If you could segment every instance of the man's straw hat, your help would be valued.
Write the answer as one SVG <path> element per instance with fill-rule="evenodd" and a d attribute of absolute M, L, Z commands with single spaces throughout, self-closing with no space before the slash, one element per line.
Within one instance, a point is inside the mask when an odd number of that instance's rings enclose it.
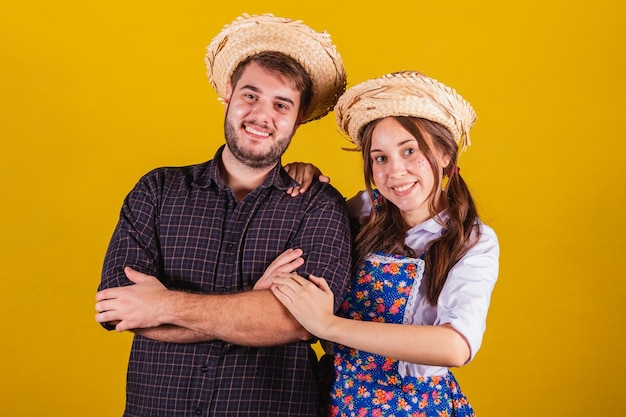
<path fill-rule="evenodd" d="M 372 121 L 390 116 L 411 116 L 425 119 L 439 123 L 449 130 L 462 151 L 470 144 L 469 131 L 477 119 L 476 113 L 469 103 L 465 100 L 453 89 L 416 71 L 404 71 L 385 75 L 379 78 L 366 81 L 348 89 L 340 98 L 334 109 L 338 125 L 360 149 L 364 129 Z"/>
<path fill-rule="evenodd" d="M 346 75 L 342 60 L 327 32 L 316 32 L 298 20 L 278 17 L 268 14 L 251 16 L 244 14 L 225 27 L 212 41 L 208 47 L 205 59 L 207 67 L 207 75 L 211 83 L 221 98 L 225 97 L 227 86 L 231 76 L 238 64 L 248 57 L 264 51 L 280 52 L 293 58 L 307 71 L 312 80 L 312 94 L 310 106 L 304 118 L 304 122 L 321 118 L 331 111 L 339 96 L 345 91 Z"/>

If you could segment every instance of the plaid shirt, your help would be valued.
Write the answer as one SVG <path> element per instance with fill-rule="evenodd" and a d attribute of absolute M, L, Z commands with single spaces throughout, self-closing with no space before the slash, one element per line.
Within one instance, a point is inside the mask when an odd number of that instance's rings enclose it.
<path fill-rule="evenodd" d="M 334 293 L 337 305 L 343 299 L 351 265 L 351 248 L 349 224 L 343 197 L 329 184 L 315 183 L 307 192 L 293 198 L 284 191 L 296 184 L 279 164 L 262 185 L 237 202 L 231 190 L 224 186 L 218 170 L 223 146 L 217 152 L 213 161 L 187 167 L 156 169 L 142 178 L 126 198 L 105 258 L 100 289 L 130 284 L 122 270 L 126 265 L 157 277 L 170 289 L 207 293 L 231 293 L 251 290 L 271 261 L 287 248 L 303 248 L 306 263 L 298 272 L 326 277 Z M 315 415 L 317 391 L 314 375 L 315 355 L 308 343 L 295 343 L 270 347 L 244 347 L 220 341 L 184 344 L 166 343 L 135 336 L 128 366 L 126 416 L 298 416 Z"/>

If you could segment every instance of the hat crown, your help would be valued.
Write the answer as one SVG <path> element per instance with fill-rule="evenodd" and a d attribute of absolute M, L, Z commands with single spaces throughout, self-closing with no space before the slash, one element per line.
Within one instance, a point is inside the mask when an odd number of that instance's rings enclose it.
<path fill-rule="evenodd" d="M 433 121 L 442 125 L 450 132 L 459 146 L 463 149 L 470 145 L 469 130 L 474 125 L 477 118 L 476 113 L 469 103 L 465 100 L 453 89 L 417 71 L 401 71 L 384 75 L 384 76 L 366 81 L 348 89 L 340 98 L 335 107 L 337 122 L 340 127 L 359 148 L 361 144 L 361 136 L 367 124 L 375 120 L 391 116 L 409 116 L 422 118 Z"/>
<path fill-rule="evenodd" d="M 346 81 L 346 72 L 341 58 L 327 31 L 316 32 L 301 21 L 275 16 L 271 14 L 251 15 L 244 14 L 225 26 L 207 47 L 206 61 L 208 78 L 220 97 L 225 98 L 228 82 L 238 64 L 250 56 L 269 51 L 279 52 L 296 60 L 310 76 L 312 81 L 311 102 L 304 118 L 304 122 L 321 118 L 333 109 L 340 95 L 345 91 Z"/>

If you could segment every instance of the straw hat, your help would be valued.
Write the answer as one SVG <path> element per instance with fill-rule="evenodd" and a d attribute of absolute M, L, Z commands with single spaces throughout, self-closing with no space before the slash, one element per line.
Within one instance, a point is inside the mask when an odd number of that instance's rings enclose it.
<path fill-rule="evenodd" d="M 245 14 L 224 27 L 208 46 L 205 60 L 207 67 L 207 75 L 211 83 L 221 98 L 225 97 L 227 86 L 231 76 L 238 64 L 249 56 L 266 51 L 280 52 L 293 58 L 308 72 L 312 80 L 312 94 L 310 106 L 304 119 L 305 122 L 321 118 L 331 111 L 339 96 L 345 91 L 346 75 L 342 60 L 327 32 L 316 32 L 298 20 L 276 17 L 271 14 L 257 15 L 252 16 Z"/>
<path fill-rule="evenodd" d="M 465 150 L 470 144 L 469 131 L 476 121 L 477 116 L 470 104 L 457 94 L 455 90 L 435 80 L 415 71 L 404 71 L 385 75 L 379 78 L 366 81 L 348 89 L 340 98 L 334 109 L 338 125 L 360 149 L 364 128 L 371 122 L 389 116 L 413 116 L 437 122 L 449 130 L 461 150 Z"/>

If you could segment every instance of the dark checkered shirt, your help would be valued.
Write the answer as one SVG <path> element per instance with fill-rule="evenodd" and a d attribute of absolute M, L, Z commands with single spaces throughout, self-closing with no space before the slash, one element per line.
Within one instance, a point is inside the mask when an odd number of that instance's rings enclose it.
<path fill-rule="evenodd" d="M 314 183 L 310 190 L 296 197 L 288 196 L 284 190 L 296 184 L 278 164 L 264 183 L 238 203 L 231 190 L 223 185 L 219 173 L 220 147 L 213 161 L 188 167 L 156 169 L 143 177 L 125 199 L 119 220 L 105 258 L 100 289 L 130 284 L 122 270 L 126 265 L 157 277 L 170 289 L 207 293 L 231 293 L 251 290 L 272 260 L 287 248 L 303 248 L 306 263 L 298 272 L 326 277 L 334 293 L 337 305 L 343 298 L 351 266 L 349 224 L 343 197 L 329 184 Z M 128 367 L 125 416 L 314 416 L 316 411 L 317 389 L 314 377 L 315 356 L 308 343 L 300 343 L 258 348 L 240 346 L 218 341 L 189 344 L 165 343 L 135 335 Z"/>

